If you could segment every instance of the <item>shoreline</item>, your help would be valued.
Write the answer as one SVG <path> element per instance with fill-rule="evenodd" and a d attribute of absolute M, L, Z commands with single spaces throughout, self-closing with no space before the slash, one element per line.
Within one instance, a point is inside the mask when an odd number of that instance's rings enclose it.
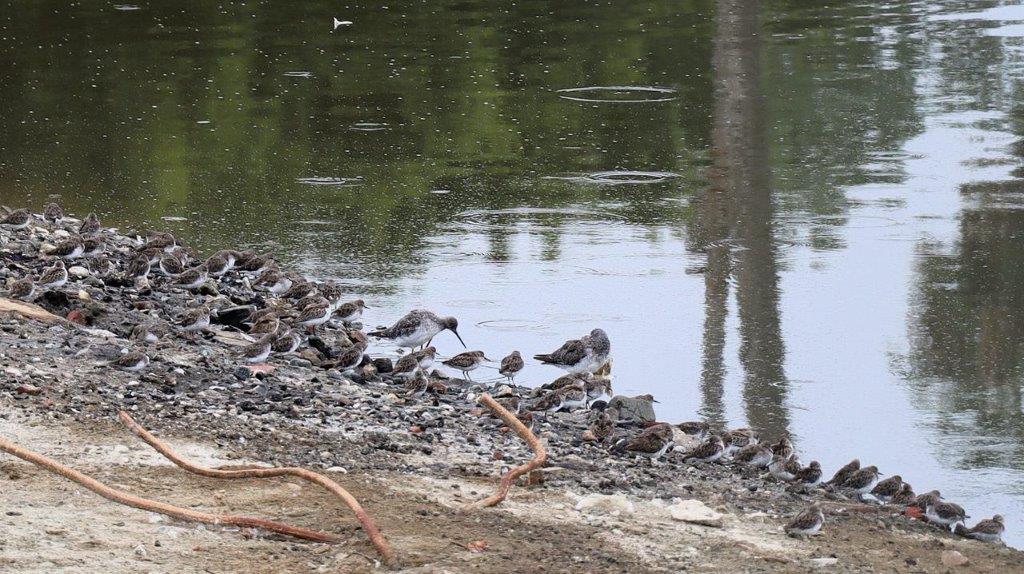
<path fill-rule="evenodd" d="M 239 352 L 249 342 L 215 318 L 212 334 L 185 338 L 173 332 L 143 346 L 153 361 L 139 373 L 101 366 L 129 346 L 130 327 L 145 321 L 168 321 L 190 305 L 194 294 L 166 289 L 157 277 L 139 287 L 121 280 L 108 281 L 84 266 L 58 295 L 45 295 L 37 302 L 58 318 L 48 323 L 18 314 L 0 314 L 0 405 L 16 417 L 25 416 L 52 432 L 65 427 L 92 440 L 104 437 L 132 444 L 130 434 L 116 424 L 116 411 L 123 408 L 162 439 L 200 443 L 224 456 L 329 471 L 345 485 L 352 481 L 378 486 L 393 498 L 371 492 L 366 511 L 394 506 L 393 515 L 377 521 L 386 533 L 402 529 L 401 501 L 408 497 L 432 505 L 427 516 L 468 516 L 497 521 L 479 537 L 501 545 L 502 529 L 560 526 L 595 543 L 560 549 L 549 542 L 518 539 L 506 549 L 478 552 L 493 567 L 512 568 L 517 564 L 516 548 L 527 547 L 533 559 L 550 570 L 610 571 L 672 571 L 681 569 L 797 571 L 812 567 L 898 571 L 946 571 L 942 552 L 955 549 L 976 569 L 1011 568 L 1024 557 L 1018 550 L 959 538 L 906 517 L 896 508 L 853 504 L 841 494 L 784 484 L 726 464 L 684 464 L 678 452 L 659 463 L 609 454 L 608 447 L 581 439 L 590 422 L 583 412 L 540 415 L 534 430 L 549 448 L 549 461 L 541 484 L 514 486 L 507 500 L 495 509 L 465 510 L 464 504 L 491 493 L 503 469 L 529 460 L 531 452 L 514 433 L 505 432 L 472 401 L 480 386 L 458 379 L 432 377 L 434 391 L 422 397 L 405 397 L 402 384 L 392 384 L 376 373 L 387 369 L 383 361 L 350 378 L 332 366 L 331 352 L 347 349 L 358 336 L 339 328 L 321 329 L 320 346 L 303 349 L 295 355 L 270 359 L 273 370 L 243 368 Z M 30 240 L 24 232 L 1 231 L 4 282 L 18 277 L 21 271 L 42 266 L 39 251 L 56 237 L 39 229 Z M 251 274 L 228 274 L 228 279 L 197 289 L 211 304 L 222 298 L 221 310 L 267 303 L 275 298 L 250 288 Z M 428 568 L 462 556 L 443 531 L 419 514 L 407 517 L 424 541 L 435 540 L 411 564 Z M 821 535 L 808 541 L 785 538 L 780 527 L 813 500 L 826 507 L 826 522 Z M 136 245 L 134 238 L 104 230 L 115 279 Z M 712 512 L 712 527 L 673 518 L 676 501 L 698 501 Z M 498 394 L 531 395 L 528 387 L 505 386 Z M 372 555 L 370 546 L 357 533 L 349 543 Z M 52 483 L 41 473 L 33 473 L 41 489 Z M 46 455 L 51 444 L 24 444 Z M 398 554 L 409 554 L 400 539 L 391 541 Z M 129 521 L 137 511 L 116 508 Z M 0 457 L 9 479 L 11 458 Z M 624 436 L 637 431 L 624 425 L 616 430 Z M 301 511 L 317 514 L 316 508 L 301 506 Z"/>

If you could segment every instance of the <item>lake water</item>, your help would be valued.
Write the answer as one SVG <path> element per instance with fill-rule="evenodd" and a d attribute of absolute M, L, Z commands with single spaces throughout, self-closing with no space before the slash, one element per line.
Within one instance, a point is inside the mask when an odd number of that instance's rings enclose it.
<path fill-rule="evenodd" d="M 854 456 L 910 481 L 919 493 L 937 487 L 976 517 L 1007 514 L 1009 542 L 1024 546 L 1024 178 L 1024 7 L 993 2 L 709 2 L 550 3 L 428 2 L 386 8 L 331 2 L 52 3 L 15 0 L 0 19 L 0 203 L 38 207 L 53 195 L 71 212 L 98 211 L 107 225 L 166 228 L 203 250 L 242 245 L 263 245 L 311 276 L 336 279 L 369 302 L 368 324 L 389 323 L 416 305 L 459 317 L 465 341 L 496 359 L 515 348 L 530 356 L 601 326 L 612 336 L 616 392 L 655 394 L 659 418 L 675 422 L 699 417 L 793 435 L 804 460 L 819 459 L 828 473 Z M 555 378 L 556 370 L 531 363 L 517 381 L 536 385 Z M 435 340 L 443 354 L 460 350 L 453 336 Z M 332 17 L 353 22 L 332 31 Z"/>

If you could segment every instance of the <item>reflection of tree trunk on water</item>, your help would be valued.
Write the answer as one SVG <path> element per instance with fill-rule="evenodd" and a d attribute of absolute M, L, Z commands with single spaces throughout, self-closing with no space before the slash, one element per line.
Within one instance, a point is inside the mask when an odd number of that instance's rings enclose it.
<path fill-rule="evenodd" d="M 707 251 L 705 341 L 702 380 L 705 417 L 722 418 L 722 398 L 724 329 L 730 276 L 735 280 L 741 339 L 740 360 L 745 372 L 744 396 L 748 421 L 755 427 L 775 434 L 788 428 L 788 415 L 785 405 L 787 388 L 782 366 L 784 352 L 780 330 L 775 246 L 772 231 L 772 202 L 764 126 L 760 105 L 760 34 L 757 17 L 761 3 L 755 0 L 722 0 L 718 3 L 712 67 L 715 93 L 712 127 L 713 165 L 709 171 L 710 185 L 698 206 L 697 242 Z"/>

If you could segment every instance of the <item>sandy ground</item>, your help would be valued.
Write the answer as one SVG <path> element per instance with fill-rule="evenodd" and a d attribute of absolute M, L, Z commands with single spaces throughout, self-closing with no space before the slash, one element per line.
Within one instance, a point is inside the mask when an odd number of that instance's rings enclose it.
<path fill-rule="evenodd" d="M 926 526 L 887 520 L 878 511 L 829 513 L 830 528 L 812 540 L 795 540 L 782 535 L 779 518 L 766 513 L 735 513 L 726 508 L 722 528 L 676 522 L 665 507 L 671 502 L 628 497 L 628 504 L 581 512 L 575 508 L 581 494 L 520 487 L 500 509 L 466 510 L 464 505 L 488 492 L 494 481 L 464 477 L 451 479 L 393 474 L 369 478 L 338 472 L 332 476 L 352 491 L 376 518 L 410 572 L 490 572 L 506 570 L 564 572 L 631 572 L 688 570 L 698 572 L 802 572 L 814 570 L 869 572 L 1021 571 L 1020 552 L 936 534 Z M 53 419 L 28 414 L 7 404 L 1 413 L 0 435 L 85 472 L 110 485 L 134 493 L 202 510 L 258 515 L 341 533 L 347 540 L 337 545 L 306 543 L 251 532 L 189 524 L 111 503 L 72 483 L 12 457 L 0 454 L 0 571 L 29 573 L 358 572 L 375 570 L 374 552 L 344 508 L 316 488 L 291 479 L 224 481 L 196 477 L 174 467 L 124 430 L 89 428 L 65 418 Z M 251 463 L 224 449 L 175 437 L 168 441 L 184 455 L 206 465 Z M 943 551 L 962 552 L 969 564 L 952 568 L 942 564 Z M 483 552 L 472 552 L 465 545 L 478 539 L 488 542 Z"/>

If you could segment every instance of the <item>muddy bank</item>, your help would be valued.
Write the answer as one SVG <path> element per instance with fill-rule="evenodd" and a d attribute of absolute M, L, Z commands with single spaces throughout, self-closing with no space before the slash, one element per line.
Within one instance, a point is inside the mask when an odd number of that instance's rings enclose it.
<path fill-rule="evenodd" d="M 405 384 L 389 376 L 390 361 L 370 347 L 375 360 L 349 371 L 338 368 L 337 358 L 361 339 L 361 324 L 328 324 L 319 328 L 307 347 L 271 357 L 267 366 L 247 367 L 242 350 L 251 341 L 236 309 L 282 305 L 281 317 L 288 317 L 288 303 L 253 284 L 256 272 L 233 271 L 190 290 L 175 286 L 173 276 L 126 280 L 127 264 L 145 240 L 105 230 L 105 258 L 74 264 L 70 283 L 32 298 L 46 314 L 30 318 L 17 311 L 0 314 L 0 398 L 4 436 L 135 492 L 211 510 L 260 514 L 346 534 L 346 544 L 331 547 L 151 520 L 145 513 L 114 506 L 64 482 L 8 457 L 1 458 L 4 544 L 0 556 L 26 572 L 25 559 L 36 555 L 53 567 L 95 571 L 100 557 L 116 556 L 121 571 L 139 571 L 139 561 L 168 570 L 297 572 L 370 569 L 373 552 L 349 516 L 318 491 L 290 481 L 225 483 L 186 475 L 159 460 L 116 423 L 116 411 L 125 409 L 150 430 L 211 460 L 247 460 L 325 470 L 354 491 L 410 568 L 489 571 L 517 568 L 552 571 L 797 571 L 825 567 L 840 571 L 945 571 L 961 555 L 974 570 L 1015 569 L 1023 555 L 1006 547 L 965 540 L 904 516 L 901 508 L 860 505 L 843 493 L 786 484 L 731 463 L 689 464 L 675 451 L 658 462 L 610 452 L 608 444 L 582 440 L 594 416 L 585 410 L 536 415 L 534 431 L 549 445 L 550 461 L 539 484 L 517 486 L 501 508 L 468 510 L 466 504 L 490 494 L 501 472 L 531 456 L 520 440 L 475 406 L 473 398 L 484 390 L 528 401 L 531 388 L 476 384 L 431 370 L 427 394 L 407 394 Z M 5 282 L 52 265 L 48 246 L 70 232 L 39 227 L 25 234 L 2 234 Z M 821 535 L 806 541 L 785 537 L 781 525 L 811 502 L 822 503 L 827 519 Z M 201 302 L 221 311 L 207 332 L 187 336 L 173 326 L 181 314 Z M 151 362 L 135 373 L 108 364 L 129 348 L 144 352 Z M 155 325 L 164 333 L 154 341 L 128 341 L 134 326 Z M 616 438 L 635 436 L 641 428 L 624 420 L 612 430 Z M 483 539 L 488 545 L 482 552 L 471 552 L 465 545 Z"/>

